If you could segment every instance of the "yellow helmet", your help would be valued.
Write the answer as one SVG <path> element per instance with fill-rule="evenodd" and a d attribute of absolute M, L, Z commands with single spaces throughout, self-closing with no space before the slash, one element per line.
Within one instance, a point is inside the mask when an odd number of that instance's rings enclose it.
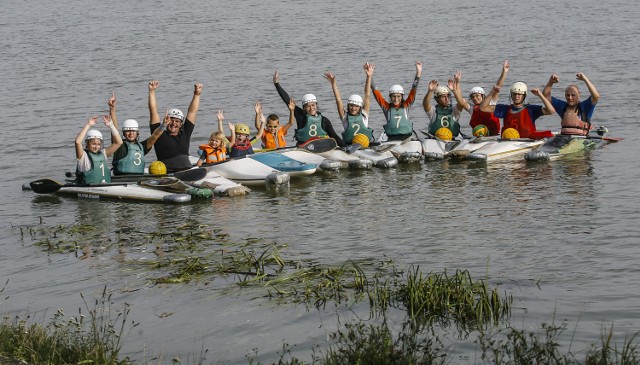
<path fill-rule="evenodd" d="M 363 147 L 361 148 L 366 148 L 368 147 L 370 142 L 368 137 L 366 135 L 359 133 L 353 137 L 352 142 L 354 144 L 358 143 L 359 144 Z"/>
<path fill-rule="evenodd" d="M 235 133 L 244 134 L 245 134 L 249 135 L 250 133 L 249 127 L 245 124 L 236 124 L 235 127 Z"/>
<path fill-rule="evenodd" d="M 516 129 L 512 128 L 506 128 L 502 133 L 502 139 L 516 139 L 520 138 L 519 132 Z"/>
<path fill-rule="evenodd" d="M 473 136 L 478 137 L 488 136 L 489 135 L 489 131 L 486 125 L 477 125 L 473 130 Z"/>
<path fill-rule="evenodd" d="M 152 174 L 156 175 L 161 174 L 165 174 L 167 173 L 167 169 L 165 164 L 161 161 L 155 161 L 150 164 L 149 169 L 149 173 Z"/>
<path fill-rule="evenodd" d="M 453 136 L 451 130 L 447 128 L 443 127 L 440 127 L 435 133 L 435 137 L 440 138 L 438 139 L 446 140 L 448 141 L 453 139 Z"/>

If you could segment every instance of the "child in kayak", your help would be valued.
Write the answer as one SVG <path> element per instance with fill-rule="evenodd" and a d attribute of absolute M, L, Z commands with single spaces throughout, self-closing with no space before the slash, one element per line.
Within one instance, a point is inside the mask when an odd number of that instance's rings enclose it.
<path fill-rule="evenodd" d="M 316 95 L 311 94 L 305 94 L 302 98 L 302 108 L 296 106 L 294 111 L 297 127 L 295 131 L 295 137 L 298 146 L 310 140 L 318 138 L 324 138 L 328 137 L 333 138 L 340 147 L 344 147 L 345 143 L 335 131 L 331 122 L 323 115 L 319 112 Z M 273 82 L 282 100 L 288 105 L 290 100 L 289 96 L 279 83 L 279 72 L 276 70 L 273 77 Z"/>
<path fill-rule="evenodd" d="M 261 137 L 264 132 L 264 128 L 260 128 L 257 136 L 252 138 L 249 137 L 250 132 L 249 127 L 245 124 L 242 123 L 236 124 L 229 123 L 228 125 L 231 130 L 231 137 L 228 138 L 229 142 L 228 147 L 229 153 L 229 157 L 234 158 L 243 157 L 249 154 L 254 154 L 253 146 Z M 219 110 L 217 116 L 219 128 L 221 128 L 222 122 L 224 118 L 223 110 Z"/>
<path fill-rule="evenodd" d="M 266 119 L 262 112 L 262 105 L 260 101 L 256 102 L 255 107 L 255 125 L 258 130 L 263 130 L 261 137 L 263 149 L 274 149 L 287 147 L 286 138 L 288 131 L 295 121 L 294 113 L 295 107 L 295 101 L 291 98 L 288 104 L 289 112 L 289 119 L 288 123 L 281 127 L 278 116 L 274 114 L 270 114 Z"/>
<path fill-rule="evenodd" d="M 222 125 L 221 118 L 223 119 L 222 112 L 220 109 L 219 114 L 219 130 L 211 133 L 208 143 L 199 146 L 199 153 L 200 157 L 197 162 L 198 167 L 205 163 L 207 164 L 221 162 L 227 160 L 227 150 L 226 146 L 227 140 L 221 128 Z M 231 132 L 231 143 L 235 142 L 235 132 L 233 124 L 229 123 L 228 125 Z"/>
<path fill-rule="evenodd" d="M 418 86 L 422 70 L 422 61 L 415 61 L 416 72 L 412 87 L 406 99 L 404 99 L 404 89 L 399 85 L 393 85 L 389 90 L 389 101 L 385 100 L 381 92 L 377 89 L 372 79 L 371 84 L 371 88 L 375 99 L 380 106 L 385 116 L 386 122 L 384 126 L 385 133 L 380 137 L 380 141 L 391 140 L 403 140 L 412 135 L 413 131 L 413 124 L 409 119 L 408 113 L 415 99 Z"/>
<path fill-rule="evenodd" d="M 478 126 L 486 126 L 489 132 L 489 135 L 494 136 L 500 134 L 500 120 L 490 112 L 484 112 L 480 110 L 480 105 L 486 96 L 485 90 L 479 86 L 474 86 L 469 93 L 469 99 L 473 105 L 471 105 L 462 97 L 461 86 L 461 73 L 459 70 L 454 77 L 454 87 L 452 90 L 457 103 L 462 106 L 471 116 L 469 123 L 473 131 Z M 509 60 L 504 60 L 502 72 L 498 80 L 497 85 L 501 87 L 503 84 L 510 67 L 508 61 Z M 490 105 L 493 105 L 497 104 L 497 94 L 495 99 L 490 100 Z"/>
<path fill-rule="evenodd" d="M 126 119 L 122 126 L 122 135 L 123 143 L 113 155 L 112 166 L 113 175 L 134 174 L 144 174 L 145 162 L 144 156 L 149 153 L 157 140 L 163 132 L 163 128 L 157 128 L 148 139 L 139 142 L 139 125 L 137 121 L 133 119 Z M 114 92 L 108 102 L 111 120 L 115 128 L 118 129 L 118 123 L 116 115 L 116 97 Z M 167 118 L 168 113 L 165 117 L 165 126 L 170 119 Z M 115 143 L 115 140 L 112 136 L 111 143 Z"/>
<path fill-rule="evenodd" d="M 325 72 L 325 77 L 331 84 L 336 101 L 338 112 L 343 125 L 344 130 L 342 137 L 345 143 L 349 145 L 352 144 L 353 138 L 356 134 L 363 134 L 369 139 L 369 143 L 373 142 L 373 130 L 368 127 L 368 118 L 370 106 L 370 93 L 372 76 L 375 66 L 369 63 L 364 63 L 364 68 L 366 76 L 366 80 L 364 90 L 364 99 L 356 94 L 349 96 L 347 103 L 347 110 L 345 110 L 342 102 L 341 97 L 336 81 L 335 76 L 330 72 Z"/>
<path fill-rule="evenodd" d="M 454 138 L 460 135 L 460 126 L 458 120 L 463 109 L 463 105 L 458 102 L 454 108 L 451 103 L 451 89 L 455 88 L 453 79 L 448 81 L 448 86 L 444 86 L 438 85 L 438 80 L 430 80 L 428 87 L 428 91 L 423 100 L 423 107 L 430 121 L 428 127 L 428 133 L 434 137 L 437 131 L 442 128 L 448 129 L 451 133 L 451 137 Z M 432 96 L 436 102 L 436 106 L 431 104 Z"/>
<path fill-rule="evenodd" d="M 107 164 L 107 159 L 121 146 L 123 142 L 118 131 L 113 124 L 110 116 L 106 115 L 102 117 L 106 126 L 110 128 L 112 137 L 115 142 L 105 149 L 103 147 L 103 140 L 102 133 L 96 129 L 89 129 L 94 126 L 99 116 L 93 116 L 85 125 L 75 139 L 75 147 L 77 162 L 76 171 L 76 175 L 78 183 L 91 185 L 111 182 L 111 178 L 110 171 Z M 83 149 L 83 140 L 86 145 Z"/>
<path fill-rule="evenodd" d="M 561 100 L 551 96 L 551 91 L 553 84 L 559 83 L 559 78 L 556 74 L 552 74 L 548 82 L 542 92 L 546 98 L 550 98 L 551 103 L 562 120 L 561 125 L 561 134 L 572 135 L 588 135 L 591 128 L 590 120 L 600 95 L 596 88 L 590 81 L 584 73 L 576 73 L 576 79 L 583 81 L 587 87 L 590 93 L 590 97 L 580 102 L 580 93 L 577 85 L 573 84 L 569 85 L 565 90 L 565 97 L 566 101 Z"/>

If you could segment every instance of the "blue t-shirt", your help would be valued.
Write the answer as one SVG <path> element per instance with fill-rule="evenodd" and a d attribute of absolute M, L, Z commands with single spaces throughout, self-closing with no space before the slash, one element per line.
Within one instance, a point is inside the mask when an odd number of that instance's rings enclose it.
<path fill-rule="evenodd" d="M 534 124 L 537 119 L 543 115 L 543 107 L 540 105 L 536 105 L 526 104 L 526 108 L 528 109 L 531 120 Z M 511 109 L 511 105 L 503 104 L 497 104 L 495 107 L 494 114 L 496 117 L 504 119 L 507 114 Z"/>
<path fill-rule="evenodd" d="M 591 120 L 592 115 L 596 105 L 592 103 L 591 96 L 578 104 L 579 111 L 578 116 L 583 122 L 583 113 L 586 114 L 587 120 Z M 566 101 L 553 97 L 551 99 L 551 103 L 560 117 L 563 118 L 568 105 Z"/>

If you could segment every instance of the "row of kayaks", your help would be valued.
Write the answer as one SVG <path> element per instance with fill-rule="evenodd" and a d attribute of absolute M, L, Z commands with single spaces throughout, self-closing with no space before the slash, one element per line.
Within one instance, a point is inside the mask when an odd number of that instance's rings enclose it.
<path fill-rule="evenodd" d="M 352 169 L 391 168 L 400 163 L 449 159 L 487 162 L 524 156 L 527 161 L 549 161 L 578 152 L 592 149 L 609 142 L 615 142 L 621 139 L 604 136 L 575 136 L 557 135 L 545 140 L 515 139 L 510 140 L 493 137 L 472 138 L 449 141 L 432 138 L 415 137 L 401 141 L 388 141 L 369 148 L 337 148 L 333 140 L 317 140 L 300 147 L 285 148 L 272 151 L 263 151 L 244 157 L 189 170 L 171 175 L 128 175 L 115 177 L 110 184 L 87 186 L 71 182 L 61 183 L 48 179 L 42 179 L 23 185 L 23 189 L 31 189 L 38 193 L 52 193 L 78 196 L 84 198 L 111 198 L 132 200 L 182 203 L 190 201 L 193 197 L 206 198 L 213 196 L 244 196 L 251 190 L 246 186 L 268 185 L 279 186 L 288 185 L 291 178 L 310 175 L 319 170 L 334 171 L 346 168 Z"/>

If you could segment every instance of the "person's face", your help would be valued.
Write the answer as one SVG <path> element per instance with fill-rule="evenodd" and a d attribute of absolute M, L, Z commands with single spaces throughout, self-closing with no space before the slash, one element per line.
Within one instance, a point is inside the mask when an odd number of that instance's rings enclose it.
<path fill-rule="evenodd" d="M 249 136 L 247 134 L 243 134 L 239 133 L 236 135 L 236 139 L 237 138 L 239 142 L 242 142 L 248 139 Z"/>
<path fill-rule="evenodd" d="M 279 120 L 271 120 L 267 122 L 267 126 L 266 127 L 268 132 L 272 133 L 276 133 L 278 129 L 279 125 Z"/>
<path fill-rule="evenodd" d="M 168 125 L 167 127 L 167 131 L 168 131 L 170 135 L 174 135 L 174 136 L 178 134 L 182 125 L 182 121 L 180 119 L 176 118 L 171 118 L 171 120 Z"/>
<path fill-rule="evenodd" d="M 211 138 L 209 141 L 209 145 L 214 148 L 218 148 L 221 147 L 221 141 L 219 139 L 215 138 Z"/>
<path fill-rule="evenodd" d="M 568 87 L 565 91 L 565 98 L 568 105 L 573 107 L 579 103 L 579 91 L 574 87 Z"/>
<path fill-rule="evenodd" d="M 397 105 L 401 103 L 402 99 L 402 94 L 398 93 L 396 93 L 390 95 L 390 99 L 392 104 Z"/>
<path fill-rule="evenodd" d="M 448 107 L 450 104 L 450 99 L 449 94 L 440 94 L 436 99 L 437 103 L 441 106 L 444 107 Z"/>
<path fill-rule="evenodd" d="M 512 93 L 511 96 L 512 100 L 514 105 L 519 105 L 523 104 L 525 97 L 525 95 L 524 94 L 520 94 Z"/>
<path fill-rule="evenodd" d="M 92 139 L 91 139 L 86 142 L 86 146 L 89 151 L 93 153 L 98 153 L 100 150 L 102 145 L 102 141 L 100 139 L 96 138 Z"/>
<path fill-rule="evenodd" d="M 470 99 L 474 105 L 478 105 L 482 102 L 483 98 L 483 95 L 479 93 L 475 93 L 470 96 Z"/>
<path fill-rule="evenodd" d="M 354 104 L 348 104 L 348 113 L 351 115 L 356 115 L 360 113 L 361 109 L 362 108 L 358 105 Z"/>
<path fill-rule="evenodd" d="M 124 139 L 130 142 L 135 142 L 138 136 L 138 131 L 132 130 L 127 130 L 123 132 Z"/>
<path fill-rule="evenodd" d="M 315 102 L 307 102 L 303 107 L 305 113 L 312 115 L 312 116 L 317 114 L 317 103 Z"/>

